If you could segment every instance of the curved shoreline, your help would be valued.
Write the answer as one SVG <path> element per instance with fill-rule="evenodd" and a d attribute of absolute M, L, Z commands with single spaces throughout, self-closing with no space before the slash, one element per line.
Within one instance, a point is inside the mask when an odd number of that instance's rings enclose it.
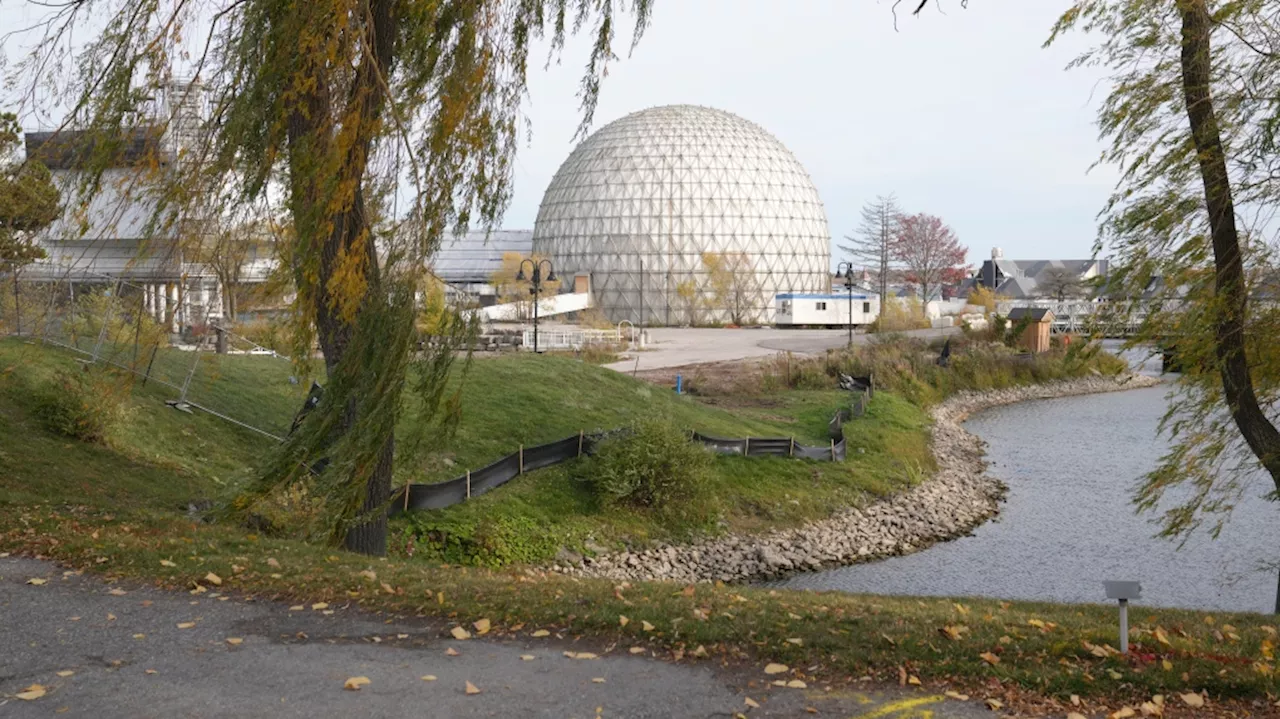
<path fill-rule="evenodd" d="M 637 552 L 626 551 L 587 558 L 553 567 L 557 571 L 575 576 L 636 580 L 666 580 L 686 582 L 741 582 L 775 579 L 797 572 L 833 568 L 912 552 L 968 534 L 972 529 L 997 514 L 1008 487 L 986 473 L 984 442 L 961 425 L 972 412 L 1018 402 L 1151 387 L 1161 383 L 1158 378 L 1130 373 L 1119 377 L 1093 376 L 1038 385 L 954 395 L 930 410 L 934 423 L 930 446 L 938 471 L 928 480 L 904 492 L 864 507 L 843 510 L 831 517 L 794 528 L 757 535 L 727 535 L 686 545 L 662 546 Z"/>

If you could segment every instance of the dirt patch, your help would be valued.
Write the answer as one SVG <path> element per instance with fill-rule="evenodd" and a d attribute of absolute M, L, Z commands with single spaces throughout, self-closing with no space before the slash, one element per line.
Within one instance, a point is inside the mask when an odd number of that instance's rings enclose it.
<path fill-rule="evenodd" d="M 748 387 L 757 387 L 764 360 L 758 358 L 680 366 L 641 371 L 635 374 L 636 378 L 666 388 L 675 387 L 677 375 L 682 378 L 684 386 L 689 393 L 705 397 L 741 396 L 748 393 L 743 390 Z"/>

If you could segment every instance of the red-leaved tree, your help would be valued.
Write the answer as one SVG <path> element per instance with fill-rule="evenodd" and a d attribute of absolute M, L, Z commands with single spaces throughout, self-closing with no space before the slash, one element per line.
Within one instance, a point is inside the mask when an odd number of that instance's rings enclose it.
<path fill-rule="evenodd" d="M 940 287 L 962 281 L 965 276 L 967 248 L 960 243 L 953 230 L 939 218 L 925 213 L 901 217 L 894 241 L 893 252 L 896 259 L 902 263 L 906 271 L 906 281 L 919 290 L 923 301 L 929 301 L 931 292 Z"/>

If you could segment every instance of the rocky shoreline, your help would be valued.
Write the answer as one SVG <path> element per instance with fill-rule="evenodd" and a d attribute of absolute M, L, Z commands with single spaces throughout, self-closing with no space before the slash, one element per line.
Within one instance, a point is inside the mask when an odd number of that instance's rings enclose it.
<path fill-rule="evenodd" d="M 1002 482 L 987 475 L 983 441 L 965 430 L 961 424 L 971 413 L 991 407 L 1025 401 L 1141 388 L 1159 384 L 1159 379 L 1141 374 L 1118 377 L 1093 376 L 1045 384 L 953 396 L 933 409 L 932 449 L 938 470 L 933 477 L 903 493 L 859 509 L 851 508 L 826 519 L 795 528 L 753 536 L 728 535 L 688 545 L 669 546 L 562 560 L 553 569 L 574 576 L 635 580 L 668 580 L 686 582 L 740 582 L 774 579 L 796 572 L 836 567 L 917 551 L 935 543 L 966 535 L 970 530 L 997 514 L 1007 488 Z"/>

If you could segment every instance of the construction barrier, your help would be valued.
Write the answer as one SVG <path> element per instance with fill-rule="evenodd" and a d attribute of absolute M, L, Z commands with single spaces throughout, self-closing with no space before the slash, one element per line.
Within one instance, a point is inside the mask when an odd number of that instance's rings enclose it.
<path fill-rule="evenodd" d="M 528 448 L 521 447 L 518 451 L 482 468 L 443 482 L 430 484 L 411 484 L 397 492 L 393 498 L 391 512 L 446 508 L 496 488 L 529 471 L 551 466 L 591 453 L 600 441 L 623 430 L 614 430 L 610 432 L 582 433 L 561 440 Z M 718 453 L 755 457 L 764 456 L 791 457 L 821 461 L 843 461 L 847 455 L 844 426 L 851 418 L 863 415 L 871 390 L 869 377 L 864 389 L 855 390 L 851 409 L 841 408 L 828 425 L 829 445 L 824 447 L 807 446 L 796 443 L 794 438 L 761 438 L 729 439 L 712 437 L 692 432 L 691 439 L 699 442 Z"/>

